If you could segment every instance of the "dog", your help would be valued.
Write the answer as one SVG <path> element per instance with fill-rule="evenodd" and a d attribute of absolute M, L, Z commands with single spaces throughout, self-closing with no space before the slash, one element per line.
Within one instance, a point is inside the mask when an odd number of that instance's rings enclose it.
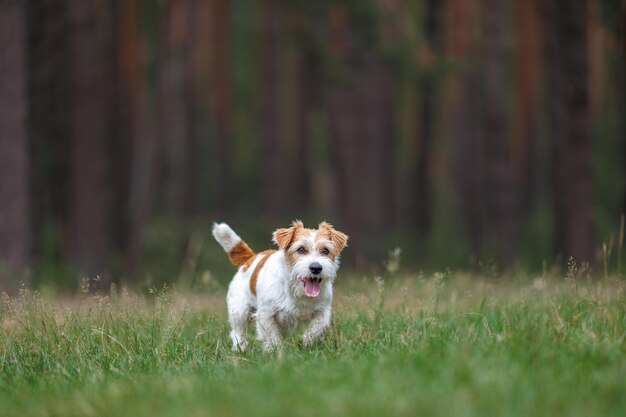
<path fill-rule="evenodd" d="M 250 317 L 254 315 L 256 319 L 256 336 L 265 351 L 271 351 L 281 348 L 284 334 L 303 322 L 309 322 L 302 338 L 304 345 L 310 345 L 321 340 L 331 323 L 333 286 L 340 264 L 340 255 L 347 244 L 348 236 L 324 221 L 315 229 L 306 229 L 301 221 L 294 221 L 290 228 L 280 228 L 273 232 L 273 242 L 278 246 L 278 250 L 268 250 L 256 253 L 225 223 L 214 223 L 212 231 L 214 237 L 227 253 L 231 261 L 238 269 L 229 286 L 227 297 L 228 314 L 231 327 L 230 335 L 233 351 L 245 351 L 248 345 L 247 330 Z"/>

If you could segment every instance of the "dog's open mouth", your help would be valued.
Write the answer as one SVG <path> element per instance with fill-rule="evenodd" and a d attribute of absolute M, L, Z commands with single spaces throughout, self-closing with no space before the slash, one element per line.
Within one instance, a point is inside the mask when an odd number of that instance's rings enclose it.
<path fill-rule="evenodd" d="M 302 278 L 301 280 L 303 283 L 305 294 L 309 297 L 313 298 L 318 296 L 321 291 L 320 283 L 321 285 L 322 278 L 309 277 L 307 278 Z"/>

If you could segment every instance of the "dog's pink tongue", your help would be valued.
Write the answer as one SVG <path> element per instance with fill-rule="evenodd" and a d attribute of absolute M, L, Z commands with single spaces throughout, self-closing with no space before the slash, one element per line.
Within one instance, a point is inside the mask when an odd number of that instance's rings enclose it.
<path fill-rule="evenodd" d="M 308 279 L 304 280 L 304 284 L 305 294 L 309 297 L 317 297 L 320 293 L 321 289 L 320 288 L 320 284 L 317 280 L 313 280 Z"/>

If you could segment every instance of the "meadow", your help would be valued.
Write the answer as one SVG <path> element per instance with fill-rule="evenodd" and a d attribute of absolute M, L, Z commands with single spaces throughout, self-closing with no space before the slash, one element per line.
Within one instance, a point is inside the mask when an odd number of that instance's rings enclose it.
<path fill-rule="evenodd" d="M 334 323 L 323 344 L 309 348 L 300 345 L 297 333 L 287 339 L 283 351 L 265 355 L 255 342 L 246 354 L 230 352 L 223 287 L 199 293 L 154 288 L 144 295 L 116 288 L 108 296 L 50 297 L 23 289 L 16 298 L 3 297 L 0 318 L 0 415 L 5 416 L 376 416 L 613 416 L 626 416 L 626 282 L 613 276 L 598 280 L 562 276 L 495 279 L 445 272 L 432 275 L 399 274 L 387 279 L 368 277 L 342 277 L 336 288 Z"/>

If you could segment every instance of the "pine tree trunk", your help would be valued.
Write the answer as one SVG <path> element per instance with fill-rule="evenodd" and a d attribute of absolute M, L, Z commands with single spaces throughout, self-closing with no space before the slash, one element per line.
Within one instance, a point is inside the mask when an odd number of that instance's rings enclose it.
<path fill-rule="evenodd" d="M 183 102 L 185 118 L 186 132 L 184 143 L 185 162 L 182 174 L 183 189 L 182 194 L 182 213 L 185 220 L 186 228 L 191 217 L 195 214 L 198 204 L 196 191 L 197 185 L 197 148 L 196 109 L 197 105 L 196 98 L 197 87 L 194 75 L 194 57 L 195 45 L 197 41 L 197 24 L 198 20 L 197 15 L 199 8 L 196 0 L 188 0 L 187 14 L 185 20 L 187 24 L 185 32 L 185 45 L 183 50 L 184 58 L 183 81 Z"/>
<path fill-rule="evenodd" d="M 121 4 L 124 0 L 109 0 L 109 13 L 111 20 L 109 44 L 107 54 L 109 63 L 107 76 L 109 85 L 110 96 L 107 105 L 111 108 L 108 112 L 110 139 L 107 149 L 109 155 L 110 167 L 108 174 L 111 192 L 111 219 L 110 223 L 111 243 L 116 256 L 123 258 L 127 249 L 129 235 L 130 219 L 129 207 L 131 160 L 131 144 L 130 127 L 131 121 L 129 108 L 130 104 L 127 98 L 127 91 L 120 65 L 121 52 L 123 47 L 120 41 L 123 34 L 120 30 L 122 19 L 120 12 L 124 8 Z"/>
<path fill-rule="evenodd" d="M 417 160 L 415 172 L 415 222 L 418 234 L 423 237 L 427 235 L 432 225 L 432 208 L 433 202 L 431 178 L 431 163 L 430 159 L 431 148 L 434 138 L 435 101 L 438 94 L 436 86 L 437 80 L 435 70 L 432 66 L 433 62 L 428 62 L 421 69 L 421 77 L 419 87 L 419 94 L 420 100 L 418 117 L 420 121 L 419 130 L 419 137 L 417 141 Z M 439 0 L 428 0 L 425 5 L 424 36 L 430 57 L 441 53 L 441 33 L 443 6 L 443 2 Z"/>
<path fill-rule="evenodd" d="M 212 94 L 212 112 L 214 116 L 216 136 L 216 156 L 214 160 L 216 164 L 215 176 L 217 180 L 216 189 L 217 198 L 216 207 L 221 216 L 230 213 L 237 197 L 236 185 L 233 176 L 231 155 L 233 135 L 231 77 L 229 39 L 229 20 L 231 16 L 232 0 L 213 0 L 211 13 L 212 19 L 211 23 L 212 63 L 213 68 L 211 80 Z"/>
<path fill-rule="evenodd" d="M 80 274 L 94 279 L 97 274 L 106 273 L 109 239 L 106 218 L 107 199 L 105 179 L 105 112 L 103 85 L 104 65 L 98 55 L 99 49 L 96 34 L 94 9 L 92 2 L 80 0 L 67 0 L 69 32 L 69 47 L 68 64 L 70 87 L 70 102 L 69 106 L 72 176 L 72 191 L 70 196 L 71 242 L 70 248 L 72 264 Z"/>
<path fill-rule="evenodd" d="M 303 10 L 297 9 L 291 12 L 289 16 L 289 23 L 291 31 L 295 36 L 296 42 L 295 73 L 296 104 L 297 108 L 295 116 L 297 120 L 296 133 L 297 137 L 296 154 L 300 158 L 291 162 L 288 169 L 298 173 L 296 177 L 291 178 L 290 187 L 294 190 L 296 210 L 301 213 L 310 212 L 315 209 L 311 206 L 318 200 L 313 198 L 313 172 L 312 168 L 315 163 L 311 154 L 312 150 L 309 120 L 310 113 L 315 109 L 319 109 L 320 104 L 321 87 L 320 60 L 317 51 L 312 48 L 310 43 L 314 28 L 314 22 L 308 21 Z"/>
<path fill-rule="evenodd" d="M 158 104 L 159 116 L 157 120 L 163 159 L 162 183 L 165 189 L 166 205 L 170 212 L 177 218 L 184 219 L 191 210 L 193 203 L 191 174 L 194 169 L 194 146 L 195 142 L 194 127 L 194 114 L 193 77 L 191 56 L 194 25 L 194 14 L 195 0 L 168 0 L 164 6 L 159 49 Z"/>
<path fill-rule="evenodd" d="M 394 144 L 395 135 L 393 86 L 389 72 L 366 47 L 357 43 L 352 32 L 351 17 L 347 10 L 338 7 L 331 11 L 331 36 L 333 44 L 334 57 L 350 76 L 329 88 L 327 95 L 331 134 L 338 163 L 339 194 L 338 199 L 339 211 L 347 232 L 352 236 L 352 245 L 348 260 L 359 264 L 382 249 L 380 237 L 388 233 L 394 224 L 395 202 L 393 166 Z"/>
<path fill-rule="evenodd" d="M 515 256 L 518 216 L 518 188 L 515 183 L 510 146 L 511 137 L 508 113 L 508 85 L 507 74 L 509 62 L 510 45 L 507 41 L 508 37 L 507 29 L 508 11 L 507 2 L 500 0 L 485 0 L 483 20 L 484 52 L 481 60 L 483 80 L 482 84 L 483 100 L 481 119 L 481 129 L 484 170 L 485 209 L 488 237 L 495 250 L 499 264 L 505 269 L 511 268 Z"/>
<path fill-rule="evenodd" d="M 68 243 L 70 233 L 68 223 L 71 186 L 71 146 L 68 110 L 69 106 L 68 41 L 67 5 L 66 0 L 41 0 L 34 2 L 28 2 L 27 13 L 29 43 L 28 48 L 28 72 L 29 124 L 32 193 L 33 199 L 32 209 L 33 235 L 33 257 L 58 264 L 66 261 L 65 257 L 69 251 Z"/>
<path fill-rule="evenodd" d="M 626 2 L 623 2 L 621 11 L 620 28 L 622 68 L 621 86 L 622 90 L 622 125 L 623 145 L 624 155 L 626 155 Z M 622 214 L 626 214 L 626 184 L 624 184 L 623 197 Z M 626 178 L 626 163 L 624 163 L 624 175 Z"/>
<path fill-rule="evenodd" d="M 519 186 L 520 193 L 519 197 L 520 201 L 519 207 L 521 220 L 527 220 L 535 204 L 540 187 L 541 179 L 548 176 L 540 156 L 545 154 L 544 145 L 538 138 L 540 129 L 539 122 L 540 112 L 536 110 L 540 107 L 541 32 L 543 28 L 540 17 L 540 4 L 543 0 L 530 0 L 514 3 L 515 35 L 515 66 L 514 70 L 515 78 L 514 84 L 515 92 L 514 104 L 515 112 L 512 129 L 513 140 L 511 152 L 514 158 L 514 168 L 516 181 Z"/>
<path fill-rule="evenodd" d="M 12 0 L 0 0 L 0 187 L 0 289 L 12 292 L 18 287 L 20 281 L 26 278 L 25 273 L 30 261 L 31 245 L 30 190 L 29 176 L 30 168 L 27 123 L 27 69 L 26 58 L 27 54 L 26 21 L 24 2 Z"/>
<path fill-rule="evenodd" d="M 259 90 L 260 100 L 261 172 L 262 212 L 267 219 L 280 218 L 285 209 L 285 190 L 286 184 L 283 166 L 283 149 L 279 132 L 278 105 L 278 56 L 277 51 L 279 23 L 280 15 L 276 0 L 262 0 L 260 4 L 260 79 Z"/>
<path fill-rule="evenodd" d="M 556 248 L 558 253 L 563 256 L 565 262 L 572 256 L 577 263 L 593 261 L 593 223 L 592 206 L 593 200 L 591 170 L 591 142 L 588 82 L 587 39 L 587 12 L 588 2 L 584 0 L 550 0 L 547 5 L 546 36 L 547 82 L 552 144 L 554 215 L 556 226 Z"/>
<path fill-rule="evenodd" d="M 154 198 L 156 173 L 158 168 L 158 145 L 154 128 L 153 116 L 148 105 L 147 94 L 143 87 L 142 68 L 142 36 L 140 30 L 140 20 L 141 0 L 124 0 L 119 3 L 119 62 L 122 78 L 124 100 L 129 113 L 128 134 L 130 139 L 129 158 L 129 190 L 127 207 L 129 225 L 125 253 L 127 278 L 135 282 L 140 279 L 142 267 L 143 243 L 145 228 L 149 219 Z"/>
<path fill-rule="evenodd" d="M 293 168 L 297 169 L 298 175 L 293 182 L 293 186 L 295 190 L 296 205 L 298 210 L 306 212 L 311 210 L 312 196 L 311 154 L 309 127 L 308 119 L 311 108 L 312 87 L 317 86 L 319 87 L 312 69 L 313 64 L 305 52 L 299 52 L 300 56 L 297 59 L 297 87 L 298 91 L 297 104 L 297 145 L 296 154 L 302 160 Z"/>
<path fill-rule="evenodd" d="M 479 114 L 480 102 L 479 98 L 480 90 L 478 63 L 476 58 L 477 40 L 473 30 L 475 20 L 473 3 L 462 0 L 448 0 L 447 4 L 446 36 L 449 49 L 447 53 L 454 62 L 463 63 L 457 74 L 449 80 L 450 97 L 447 106 L 447 126 L 451 144 L 450 152 L 452 181 L 455 189 L 456 209 L 461 218 L 460 223 L 469 240 L 473 258 L 481 253 L 484 237 L 484 191 L 481 168 L 484 164 L 480 138 Z"/>

